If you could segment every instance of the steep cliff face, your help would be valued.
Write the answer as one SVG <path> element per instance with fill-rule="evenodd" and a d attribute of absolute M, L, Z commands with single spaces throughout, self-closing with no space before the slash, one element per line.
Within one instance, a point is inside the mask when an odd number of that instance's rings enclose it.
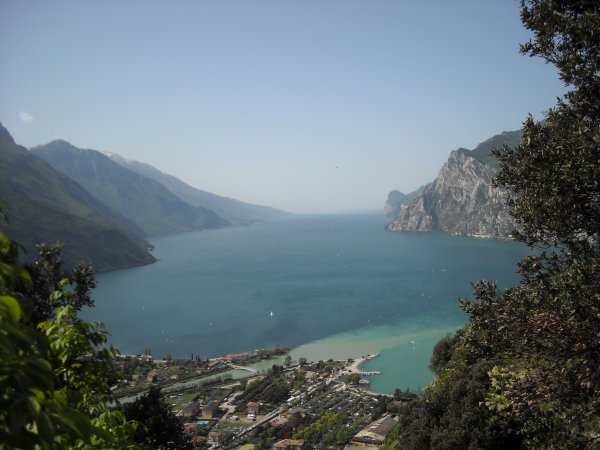
<path fill-rule="evenodd" d="M 448 160 L 441 169 L 437 178 L 430 184 L 411 202 L 400 205 L 397 216 L 386 228 L 391 231 L 443 231 L 453 234 L 498 237 L 508 237 L 515 228 L 515 222 L 509 214 L 504 202 L 506 194 L 492 185 L 492 180 L 498 168 L 481 157 L 481 145 L 473 151 L 461 149 L 452 152 Z M 499 136 L 509 137 L 514 142 L 512 131 Z"/>
<path fill-rule="evenodd" d="M 407 204 L 415 198 L 424 190 L 427 185 L 425 185 L 414 191 L 408 194 L 405 194 L 397 190 L 391 191 L 388 195 L 386 203 L 384 207 L 384 212 L 386 216 L 393 219 L 393 218 L 397 217 L 401 210 L 401 206 Z"/>

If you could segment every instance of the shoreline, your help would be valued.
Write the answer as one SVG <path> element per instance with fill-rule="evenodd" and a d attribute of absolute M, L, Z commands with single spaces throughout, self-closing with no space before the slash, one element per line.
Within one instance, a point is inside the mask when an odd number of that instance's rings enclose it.
<path fill-rule="evenodd" d="M 374 354 L 371 354 L 354 359 L 354 361 L 346 370 L 353 373 L 357 373 L 360 375 L 370 375 L 381 374 L 381 371 L 370 371 L 366 372 L 361 370 L 361 365 L 379 356 L 379 352 Z"/>

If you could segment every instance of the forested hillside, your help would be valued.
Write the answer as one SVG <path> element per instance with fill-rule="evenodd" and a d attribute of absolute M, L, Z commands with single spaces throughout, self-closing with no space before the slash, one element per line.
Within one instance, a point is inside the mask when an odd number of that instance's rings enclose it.
<path fill-rule="evenodd" d="M 543 58 L 557 68 L 561 79 L 571 89 L 546 115 L 541 123 L 529 116 L 524 123 L 522 141 L 516 148 L 505 147 L 494 151 L 500 168 L 494 182 L 509 192 L 508 205 L 520 228 L 515 237 L 536 249 L 518 264 L 520 284 L 500 291 L 493 282 L 482 280 L 474 285 L 473 300 L 462 300 L 461 306 L 469 317 L 468 323 L 456 336 L 444 338 L 434 349 L 432 368 L 438 376 L 418 401 L 403 407 L 398 426 L 384 447 L 402 449 L 526 449 L 600 449 L 600 191 L 600 8 L 597 1 L 578 2 L 525 0 L 520 3 L 522 22 L 535 36 L 521 47 L 522 53 Z"/>
<path fill-rule="evenodd" d="M 37 254 L 36 245 L 42 242 L 62 242 L 66 245 L 63 257 L 68 266 L 72 266 L 83 260 L 93 262 L 96 269 L 101 271 L 151 263 L 155 260 L 148 250 L 149 244 L 140 237 L 141 231 L 135 224 L 95 198 L 74 181 L 58 172 L 46 163 L 15 143 L 8 131 L 0 124 L 0 201 L 8 221 L 0 222 L 0 229 L 25 248 L 28 253 L 21 256 L 32 260 Z"/>
<path fill-rule="evenodd" d="M 157 181 L 173 194 L 185 202 L 196 207 L 209 209 L 233 225 L 246 225 L 254 222 L 289 216 L 287 212 L 266 206 L 250 204 L 234 199 L 218 195 L 192 187 L 174 176 L 167 174 L 148 164 L 136 161 L 129 160 L 113 153 L 106 153 L 107 156 L 119 164 L 139 174 Z"/>
<path fill-rule="evenodd" d="M 60 172 L 70 177 L 82 186 L 91 194 L 104 204 L 109 205 L 138 226 L 146 236 L 151 236 L 223 227 L 229 225 L 226 221 L 209 209 L 194 206 L 189 204 L 170 192 L 161 184 L 149 178 L 122 166 L 100 152 L 93 150 L 77 148 L 65 141 L 57 140 L 41 146 L 33 147 L 30 151 L 51 165 Z"/>

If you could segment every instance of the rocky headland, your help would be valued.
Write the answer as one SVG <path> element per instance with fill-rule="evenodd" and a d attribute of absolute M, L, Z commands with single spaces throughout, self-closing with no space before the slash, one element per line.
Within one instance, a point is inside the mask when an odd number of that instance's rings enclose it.
<path fill-rule="evenodd" d="M 501 133 L 478 145 L 474 150 L 460 149 L 451 152 L 450 157 L 441 169 L 436 179 L 425 187 L 414 199 L 400 203 L 395 210 L 390 203 L 398 196 L 389 195 L 386 211 L 394 212 L 394 218 L 385 228 L 391 231 L 441 231 L 458 235 L 504 238 L 509 238 L 516 225 L 505 204 L 506 193 L 492 185 L 492 180 L 498 169 L 497 161 L 489 155 L 492 148 L 504 145 L 514 146 L 520 141 L 520 131 Z"/>

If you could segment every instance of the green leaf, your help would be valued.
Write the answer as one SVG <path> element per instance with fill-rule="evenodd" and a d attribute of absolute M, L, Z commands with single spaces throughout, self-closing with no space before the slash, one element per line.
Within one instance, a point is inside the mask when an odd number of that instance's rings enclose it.
<path fill-rule="evenodd" d="M 7 309 L 13 322 L 19 322 L 20 318 L 21 318 L 22 312 L 19 302 L 14 298 L 10 296 L 2 295 L 0 298 L 0 307 L 3 307 Z"/>

